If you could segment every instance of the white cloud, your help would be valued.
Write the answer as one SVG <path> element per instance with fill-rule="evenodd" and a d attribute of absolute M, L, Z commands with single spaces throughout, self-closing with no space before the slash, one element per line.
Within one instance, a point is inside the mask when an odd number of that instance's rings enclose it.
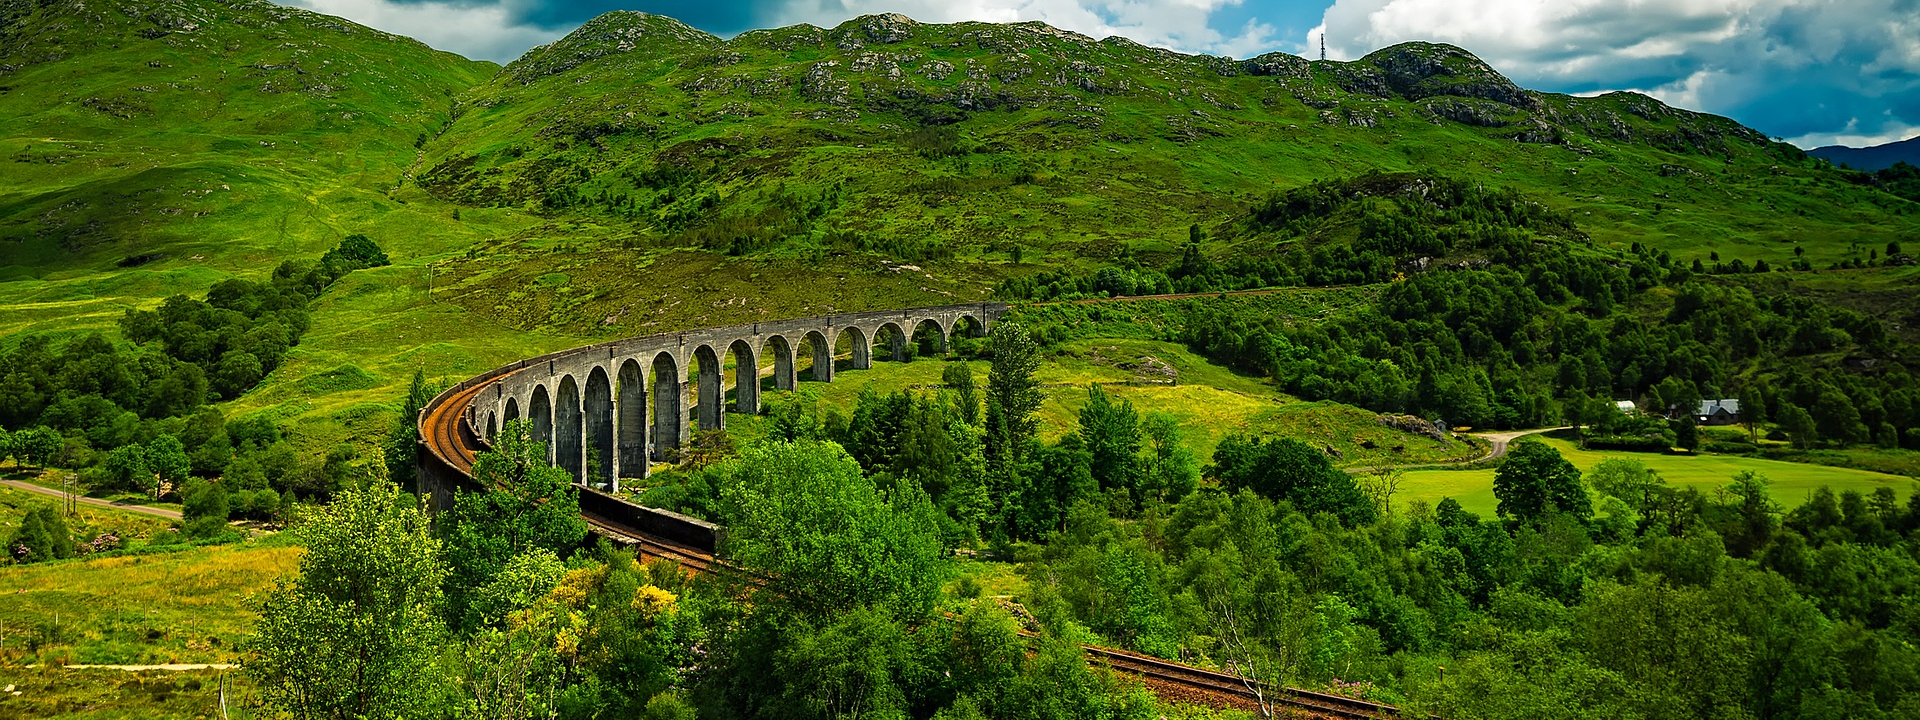
<path fill-rule="evenodd" d="M 789 3 L 776 14 L 777 26 L 804 22 L 830 27 L 858 15 L 892 12 L 903 14 L 922 22 L 937 23 L 976 21 L 1003 23 L 1035 20 L 1096 38 L 1120 35 L 1144 44 L 1191 52 L 1205 52 L 1238 56 L 1263 52 L 1274 31 L 1271 26 L 1251 21 L 1231 38 L 1210 26 L 1212 15 L 1219 9 L 1240 4 L 1240 0 L 805 0 Z"/>
<path fill-rule="evenodd" d="M 469 58 L 508 62 L 534 46 L 551 42 L 565 35 L 566 30 L 551 30 L 512 23 L 507 8 L 498 4 L 466 5 L 447 2 L 397 3 L 386 0 L 281 0 L 290 4 L 326 14 L 342 17 L 386 32 L 415 38 L 437 49 L 453 52 Z"/>
<path fill-rule="evenodd" d="M 1846 127 L 1834 132 L 1822 132 L 1787 138 L 1788 142 L 1805 149 L 1834 145 L 1841 145 L 1853 147 L 1868 147 L 1920 137 L 1920 126 L 1889 119 L 1878 124 L 1879 130 L 1872 133 L 1862 133 L 1858 131 L 1858 123 L 1851 123 Z"/>
<path fill-rule="evenodd" d="M 1470 50 L 1524 86 L 1578 92 L 1617 89 L 1640 90 L 1675 105 L 1734 116 L 1763 131 L 1797 137 L 1872 139 L 1891 137 L 1920 124 L 1920 0 L 1573 0 L 1337 0 L 1322 16 L 1331 58 L 1350 59 L 1397 42 L 1420 40 L 1452 43 Z"/>

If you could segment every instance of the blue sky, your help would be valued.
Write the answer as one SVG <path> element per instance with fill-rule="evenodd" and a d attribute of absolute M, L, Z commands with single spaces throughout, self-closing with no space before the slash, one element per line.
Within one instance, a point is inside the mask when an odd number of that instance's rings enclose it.
<path fill-rule="evenodd" d="M 470 57 L 506 62 L 535 45 L 552 41 L 599 13 L 622 8 L 669 15 L 718 35 L 805 22 L 826 27 L 868 13 L 899 12 L 925 22 L 1038 20 L 1097 37 L 1116 35 L 1180 51 L 1246 57 L 1272 50 L 1317 56 L 1319 33 L 1325 31 L 1330 59 L 1350 59 L 1393 43 L 1411 40 L 1447 42 L 1464 47 L 1527 88 L 1576 94 L 1635 89 L 1677 106 L 1725 115 L 1806 148 L 1827 144 L 1874 145 L 1920 135 L 1920 0 L 703 0 L 281 0 L 421 40 Z"/>

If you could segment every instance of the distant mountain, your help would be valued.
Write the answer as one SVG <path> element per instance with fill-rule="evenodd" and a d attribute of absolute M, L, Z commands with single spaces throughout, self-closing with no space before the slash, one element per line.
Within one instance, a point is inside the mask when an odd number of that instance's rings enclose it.
<path fill-rule="evenodd" d="M 1899 162 L 1920 166 L 1920 135 L 1906 140 L 1862 148 L 1842 146 L 1827 146 L 1808 151 L 1809 155 L 1827 160 L 1836 166 L 1845 165 L 1854 169 L 1871 172 L 1886 169 Z"/>

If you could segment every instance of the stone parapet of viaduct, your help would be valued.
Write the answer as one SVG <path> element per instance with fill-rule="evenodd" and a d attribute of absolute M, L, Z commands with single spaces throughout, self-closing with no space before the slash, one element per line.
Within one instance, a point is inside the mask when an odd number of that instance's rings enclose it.
<path fill-rule="evenodd" d="M 528 419 L 537 439 L 547 444 L 550 461 L 571 473 L 579 483 L 617 490 L 620 478 L 644 477 L 651 462 L 665 459 L 689 440 L 693 429 L 723 430 L 727 411 L 725 385 L 734 387 L 734 413 L 759 413 L 763 358 L 771 358 L 772 385 L 778 390 L 793 390 L 798 380 L 796 353 L 809 351 L 814 381 L 832 381 L 835 343 L 844 337 L 850 342 L 850 369 L 869 369 L 876 341 L 883 341 L 899 356 L 918 329 L 933 332 L 943 352 L 957 329 L 984 336 L 1007 310 L 1003 303 L 979 303 L 819 316 L 650 335 L 575 348 L 517 362 L 465 381 L 434 399 L 421 414 L 421 437 L 428 446 L 422 462 L 455 466 L 430 468 L 433 475 L 466 474 L 467 469 L 446 461 L 457 448 L 433 447 L 444 435 L 427 426 L 430 417 L 445 417 L 441 404 L 465 401 L 465 408 L 444 408 L 459 418 L 461 434 L 484 442 L 509 420 Z M 735 356 L 731 384 L 722 378 L 728 354 Z M 690 383 L 688 369 L 698 369 Z"/>

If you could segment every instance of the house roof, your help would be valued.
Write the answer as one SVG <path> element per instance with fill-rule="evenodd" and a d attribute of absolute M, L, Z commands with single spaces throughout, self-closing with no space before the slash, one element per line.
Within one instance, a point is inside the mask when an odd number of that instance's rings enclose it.
<path fill-rule="evenodd" d="M 1695 414 L 1702 416 L 1710 416 L 1723 409 L 1730 414 L 1736 415 L 1740 414 L 1740 404 L 1738 399 L 1721 399 L 1717 400 L 1705 400 L 1701 402 Z"/>

